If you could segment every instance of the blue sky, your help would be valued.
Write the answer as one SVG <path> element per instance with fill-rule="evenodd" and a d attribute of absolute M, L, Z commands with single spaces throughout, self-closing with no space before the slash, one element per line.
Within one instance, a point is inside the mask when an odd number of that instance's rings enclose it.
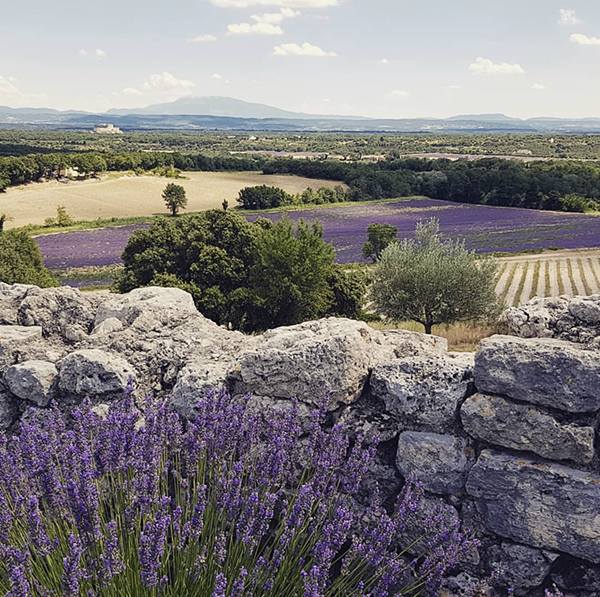
<path fill-rule="evenodd" d="M 188 95 L 224 95 L 298 111 L 397 118 L 498 112 L 517 117 L 544 116 L 580 117 L 600 115 L 600 3 L 596 0 L 359 0 L 55 0 L 0 0 L 2 15 L 0 22 L 0 105 L 33 106 L 102 111 L 112 107 L 136 107 L 172 100 Z"/>

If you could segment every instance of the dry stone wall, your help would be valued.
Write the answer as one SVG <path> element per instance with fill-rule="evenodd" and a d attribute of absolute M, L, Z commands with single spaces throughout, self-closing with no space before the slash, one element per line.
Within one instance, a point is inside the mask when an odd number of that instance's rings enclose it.
<path fill-rule="evenodd" d="M 361 499 L 366 503 L 375 484 L 392 500 L 409 474 L 422 482 L 427 494 L 420 514 L 423 518 L 441 505 L 447 521 L 461 520 L 463 529 L 480 539 L 480 546 L 448 580 L 447 595 L 462 595 L 469 581 L 497 571 L 501 587 L 513 587 L 516 595 L 538 596 L 555 582 L 568 596 L 600 597 L 600 455 L 595 445 L 600 407 L 600 297 L 539 299 L 505 314 L 512 336 L 496 336 L 483 341 L 474 355 L 448 352 L 445 340 L 408 332 L 377 332 L 361 322 L 333 318 L 272 330 L 261 336 L 248 336 L 221 328 L 198 313 L 189 294 L 177 289 L 145 288 L 124 295 L 82 294 L 75 290 L 0 285 L 0 429 L 11 432 L 25 413 L 43 412 L 53 400 L 66 409 L 88 397 L 100 408 L 122 394 L 130 376 L 134 376 L 140 392 L 164 392 L 183 416 L 193 416 L 197 395 L 225 384 L 234 395 L 252 394 L 251 407 L 265 412 L 288 408 L 291 398 L 299 399 L 301 423 L 308 423 L 311 408 L 329 391 L 330 421 L 342 421 L 353 434 L 380 438 L 378 456 Z M 398 541 L 404 545 L 419 538 L 419 517 Z"/>

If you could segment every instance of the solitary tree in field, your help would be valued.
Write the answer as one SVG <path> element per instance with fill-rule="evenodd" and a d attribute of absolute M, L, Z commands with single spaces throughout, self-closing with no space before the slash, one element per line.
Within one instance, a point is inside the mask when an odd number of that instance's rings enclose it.
<path fill-rule="evenodd" d="M 492 316 L 498 308 L 498 298 L 495 292 L 496 263 L 491 259 L 481 257 L 466 249 L 463 241 L 451 240 L 443 241 L 439 232 L 439 222 L 435 219 L 416 224 L 416 240 L 406 239 L 398 243 L 392 243 L 383 251 L 375 269 L 370 298 L 378 312 L 394 321 L 415 321 L 424 325 L 426 334 L 431 334 L 433 325 L 454 323 L 461 321 L 481 319 Z"/>
<path fill-rule="evenodd" d="M 367 226 L 367 242 L 363 245 L 362 254 L 365 259 L 371 259 L 376 262 L 380 257 L 382 252 L 389 244 L 397 239 L 398 230 L 395 226 L 388 224 L 381 224 L 375 223 Z"/>
<path fill-rule="evenodd" d="M 169 183 L 163 191 L 162 196 L 167 206 L 172 211 L 172 216 L 176 216 L 180 209 L 185 209 L 188 202 L 185 189 L 180 185 Z"/>

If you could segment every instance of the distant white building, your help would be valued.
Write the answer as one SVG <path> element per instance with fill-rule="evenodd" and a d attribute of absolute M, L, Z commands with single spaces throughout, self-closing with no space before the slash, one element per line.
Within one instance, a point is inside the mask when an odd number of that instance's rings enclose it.
<path fill-rule="evenodd" d="M 105 134 L 123 134 L 120 128 L 116 127 L 112 124 L 100 124 L 95 126 L 94 133 Z"/>

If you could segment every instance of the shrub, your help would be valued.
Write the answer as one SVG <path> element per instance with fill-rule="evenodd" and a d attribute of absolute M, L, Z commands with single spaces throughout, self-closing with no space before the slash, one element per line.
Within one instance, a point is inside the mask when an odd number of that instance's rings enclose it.
<path fill-rule="evenodd" d="M 50 226 L 67 227 L 73 225 L 74 221 L 72 217 L 68 213 L 64 206 L 57 206 L 57 214 L 55 218 L 47 218 L 43 221 L 45 226 Z"/>
<path fill-rule="evenodd" d="M 302 438 L 296 406 L 265 418 L 248 410 L 246 400 L 233 401 L 226 392 L 217 392 L 198 400 L 196 420 L 186 424 L 160 399 L 148 400 L 137 410 L 132 395 L 112 404 L 107 415 L 99 416 L 88 403 L 66 418 L 55 409 L 21 423 L 20 437 L 0 441 L 0 589 L 11 595 L 194 596 L 202 597 L 307 595 L 316 597 L 435 594 L 447 569 L 474 545 L 456 530 L 440 526 L 441 514 L 428 519 L 420 544 L 428 546 L 426 555 L 413 561 L 395 552 L 391 546 L 419 505 L 420 487 L 410 481 L 399 495 L 394 512 L 387 512 L 374 498 L 364 513 L 352 501 L 374 456 L 375 448 L 359 441 L 351 445 L 343 427 L 337 424 L 329 431 L 322 430 L 325 408 L 315 411 L 306 441 Z"/>
<path fill-rule="evenodd" d="M 59 285 L 57 281 L 44 266 L 40 249 L 33 239 L 24 231 L 11 230 L 0 233 L 0 282 L 11 284 L 31 284 L 41 287 L 50 287 Z"/>
<path fill-rule="evenodd" d="M 258 185 L 260 186 L 248 187 L 241 189 L 237 200 L 243 208 L 255 210 L 262 209 L 272 208 L 293 203 L 293 197 L 278 187 L 270 187 L 266 185 Z"/>

